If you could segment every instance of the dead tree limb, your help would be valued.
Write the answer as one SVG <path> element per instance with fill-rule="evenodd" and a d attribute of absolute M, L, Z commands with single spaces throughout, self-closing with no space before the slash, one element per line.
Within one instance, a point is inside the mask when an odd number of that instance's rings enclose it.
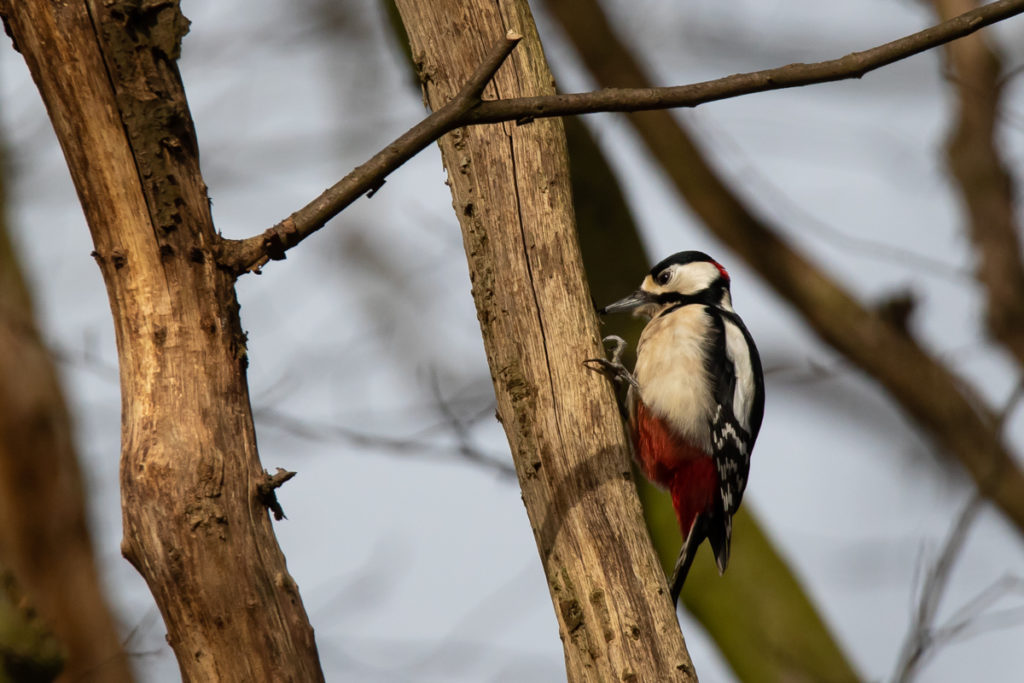
<path fill-rule="evenodd" d="M 146 579 L 163 617 L 185 681 L 322 681 L 313 635 L 294 581 L 290 577 L 257 488 L 265 478 L 257 454 L 246 380 L 246 352 L 234 290 L 234 275 L 217 266 L 213 251 L 217 242 L 199 166 L 196 138 L 175 62 L 187 23 L 175 2 L 136 2 L 1 0 L 0 12 L 40 91 L 63 150 L 95 243 L 94 255 L 105 280 L 115 324 L 122 393 L 121 481 L 125 555 Z"/>

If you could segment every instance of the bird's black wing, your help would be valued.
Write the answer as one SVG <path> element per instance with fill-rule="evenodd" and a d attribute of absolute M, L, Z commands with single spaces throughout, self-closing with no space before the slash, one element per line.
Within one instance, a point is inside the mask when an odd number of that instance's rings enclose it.
<path fill-rule="evenodd" d="M 715 405 L 710 424 L 712 455 L 718 476 L 719 490 L 719 516 L 709 523 L 707 531 L 720 573 L 724 571 L 728 563 L 731 534 L 731 519 L 739 506 L 747 483 L 753 439 L 750 432 L 760 426 L 760 414 L 763 410 L 763 399 L 753 399 L 753 412 L 758 412 L 756 423 L 751 415 L 749 431 L 744 428 L 734 412 L 737 381 L 737 360 L 731 357 L 726 341 L 726 325 L 735 325 L 743 332 L 751 358 L 751 371 L 761 372 L 753 344 L 737 316 L 717 308 L 709 307 L 708 312 L 713 322 L 710 348 L 707 355 L 708 370 L 713 383 Z"/>

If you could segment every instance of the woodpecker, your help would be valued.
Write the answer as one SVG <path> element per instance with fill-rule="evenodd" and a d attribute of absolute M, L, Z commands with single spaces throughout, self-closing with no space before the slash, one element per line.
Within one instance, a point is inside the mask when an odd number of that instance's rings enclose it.
<path fill-rule="evenodd" d="M 671 581 L 671 597 L 676 602 L 698 547 L 706 537 L 710 542 L 720 574 L 725 571 L 729 558 L 732 517 L 738 508 L 747 483 L 751 451 L 761 426 L 765 399 L 763 373 L 758 351 L 748 330 L 732 307 L 729 275 L 725 268 L 706 254 L 698 251 L 681 251 L 654 265 L 636 292 L 599 310 L 599 314 L 626 312 L 649 319 L 639 339 L 634 374 L 620 363 L 625 342 L 616 336 L 605 339 L 616 343 L 610 360 L 590 359 L 587 365 L 629 385 L 625 406 L 636 460 L 646 477 L 670 492 L 683 540 Z"/>

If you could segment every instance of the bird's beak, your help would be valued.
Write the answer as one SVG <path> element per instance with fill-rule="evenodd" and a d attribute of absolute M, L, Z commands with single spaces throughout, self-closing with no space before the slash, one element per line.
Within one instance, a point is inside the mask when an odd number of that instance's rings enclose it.
<path fill-rule="evenodd" d="M 597 312 L 602 315 L 610 313 L 616 313 L 632 311 L 642 306 L 656 302 L 653 295 L 643 290 L 638 290 L 627 297 L 601 308 Z"/>

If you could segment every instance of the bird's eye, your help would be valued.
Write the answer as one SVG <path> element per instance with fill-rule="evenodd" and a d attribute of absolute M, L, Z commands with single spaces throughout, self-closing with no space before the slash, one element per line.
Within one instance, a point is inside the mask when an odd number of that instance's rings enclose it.
<path fill-rule="evenodd" d="M 656 279 L 658 284 L 663 286 L 668 284 L 670 280 L 672 275 L 670 270 L 665 270 L 658 274 Z"/>

